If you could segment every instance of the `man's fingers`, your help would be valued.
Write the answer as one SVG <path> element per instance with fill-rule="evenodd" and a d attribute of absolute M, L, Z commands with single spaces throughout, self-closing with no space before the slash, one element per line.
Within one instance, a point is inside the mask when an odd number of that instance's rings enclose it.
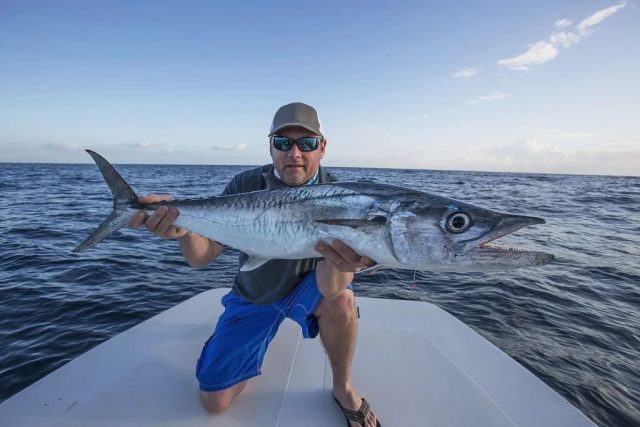
<path fill-rule="evenodd" d="M 358 265 L 363 257 L 356 252 L 350 247 L 341 241 L 339 240 L 335 240 L 331 242 L 331 247 L 343 258 L 348 262 L 354 265 Z"/>
<path fill-rule="evenodd" d="M 138 198 L 138 202 L 142 204 L 146 204 L 172 200 L 171 196 L 165 195 L 150 194 Z M 146 212 L 141 210 L 134 214 L 128 222 L 128 226 L 131 228 L 137 228 L 144 224 L 148 216 Z M 156 220 L 152 221 L 152 225 L 157 225 Z"/>
<path fill-rule="evenodd" d="M 159 224 L 164 218 L 167 214 L 169 210 L 167 206 L 162 206 L 156 210 L 153 215 L 146 220 L 145 224 L 147 228 L 150 232 L 155 233 L 157 228 Z"/>
<path fill-rule="evenodd" d="M 142 204 L 154 203 L 158 202 L 167 201 L 171 201 L 172 197 L 168 195 L 149 194 L 151 195 L 146 195 L 138 197 L 138 202 Z"/>
<path fill-rule="evenodd" d="M 131 228 L 137 228 L 141 226 L 145 221 L 146 217 L 147 217 L 146 212 L 142 211 L 139 211 L 133 215 L 129 221 L 128 226 Z"/>
<path fill-rule="evenodd" d="M 354 251 L 351 247 L 339 240 L 333 240 L 330 245 L 321 241 L 316 244 L 315 249 L 337 266 L 343 271 L 347 272 L 357 272 L 365 268 L 368 268 L 376 265 L 376 262 L 365 256 L 363 256 Z"/>
<path fill-rule="evenodd" d="M 339 252 L 335 250 L 333 246 L 328 244 L 324 242 L 319 242 L 315 245 L 315 249 L 320 253 L 328 260 L 332 263 L 340 270 L 346 272 L 354 272 L 354 266 L 344 258 L 343 258 Z"/>
<path fill-rule="evenodd" d="M 337 252 L 328 244 L 323 241 L 319 241 L 315 246 L 314 249 L 324 256 L 329 258 L 338 256 Z"/>
<path fill-rule="evenodd" d="M 165 234 L 172 226 L 173 222 L 174 222 L 178 215 L 177 209 L 173 208 L 169 208 L 166 214 L 156 227 L 156 234 L 161 235 Z"/>
<path fill-rule="evenodd" d="M 369 268 L 375 266 L 377 263 L 373 260 L 370 258 L 366 256 L 362 256 L 360 262 L 361 265 L 365 268 Z"/>
<path fill-rule="evenodd" d="M 374 261 L 367 257 L 359 254 L 350 247 L 343 242 L 339 240 L 335 240 L 331 243 L 331 247 L 349 264 L 349 271 L 353 271 L 356 272 L 365 268 L 375 265 Z"/>
<path fill-rule="evenodd" d="M 175 208 L 170 208 L 166 206 L 162 206 L 157 209 L 153 215 L 146 220 L 145 225 L 150 232 L 163 238 L 173 238 L 177 231 L 173 225 L 174 222 L 178 215 L 178 210 Z"/>

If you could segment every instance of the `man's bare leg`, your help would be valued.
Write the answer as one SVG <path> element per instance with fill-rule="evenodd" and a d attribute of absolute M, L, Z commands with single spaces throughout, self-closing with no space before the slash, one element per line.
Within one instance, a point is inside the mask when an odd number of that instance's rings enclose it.
<path fill-rule="evenodd" d="M 223 390 L 212 392 L 208 392 L 200 391 L 200 400 L 203 407 L 210 413 L 220 414 L 228 408 L 235 397 L 242 392 L 242 390 L 246 387 L 248 380 L 246 380 L 235 385 Z"/>
<path fill-rule="evenodd" d="M 356 343 L 357 327 L 357 319 L 354 295 L 352 291 L 347 289 L 331 300 L 323 298 L 314 313 L 318 320 L 319 331 L 322 342 L 325 348 L 331 364 L 333 375 L 333 394 L 345 408 L 352 409 L 358 411 L 363 400 L 351 383 L 351 366 Z M 376 427 L 376 422 L 375 414 L 371 411 L 364 427 Z M 352 426 L 359 426 L 359 424 L 352 424 Z"/>

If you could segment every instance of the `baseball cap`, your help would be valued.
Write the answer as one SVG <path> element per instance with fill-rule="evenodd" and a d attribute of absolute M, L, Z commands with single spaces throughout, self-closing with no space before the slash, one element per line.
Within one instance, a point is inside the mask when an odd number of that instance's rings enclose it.
<path fill-rule="evenodd" d="M 295 102 L 283 106 L 278 109 L 274 116 L 269 135 L 267 136 L 272 136 L 280 130 L 286 127 L 293 126 L 300 126 L 312 132 L 317 135 L 323 136 L 320 130 L 320 125 L 317 112 L 314 108 L 306 104 L 299 102 Z"/>

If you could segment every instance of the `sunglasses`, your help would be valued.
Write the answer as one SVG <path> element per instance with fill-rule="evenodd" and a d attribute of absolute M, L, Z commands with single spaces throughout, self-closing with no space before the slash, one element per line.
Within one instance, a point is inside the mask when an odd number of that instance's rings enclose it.
<path fill-rule="evenodd" d="M 318 137 L 305 137 L 295 140 L 291 138 L 282 136 L 273 136 L 272 141 L 273 145 L 277 150 L 286 152 L 291 150 L 295 143 L 301 152 L 310 152 L 316 150 L 320 145 L 322 138 Z"/>

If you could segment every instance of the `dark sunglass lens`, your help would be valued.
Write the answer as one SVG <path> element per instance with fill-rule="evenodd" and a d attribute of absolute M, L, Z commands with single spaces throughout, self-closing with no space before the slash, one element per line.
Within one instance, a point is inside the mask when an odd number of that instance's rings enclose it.
<path fill-rule="evenodd" d="M 300 150 L 300 151 L 307 152 L 312 151 L 318 148 L 319 142 L 319 138 L 307 137 L 303 138 L 298 141 L 298 146 Z"/>
<path fill-rule="evenodd" d="M 275 148 L 281 151 L 288 151 L 292 148 L 293 142 L 290 138 L 284 137 L 274 137 L 273 140 L 273 144 Z"/>

